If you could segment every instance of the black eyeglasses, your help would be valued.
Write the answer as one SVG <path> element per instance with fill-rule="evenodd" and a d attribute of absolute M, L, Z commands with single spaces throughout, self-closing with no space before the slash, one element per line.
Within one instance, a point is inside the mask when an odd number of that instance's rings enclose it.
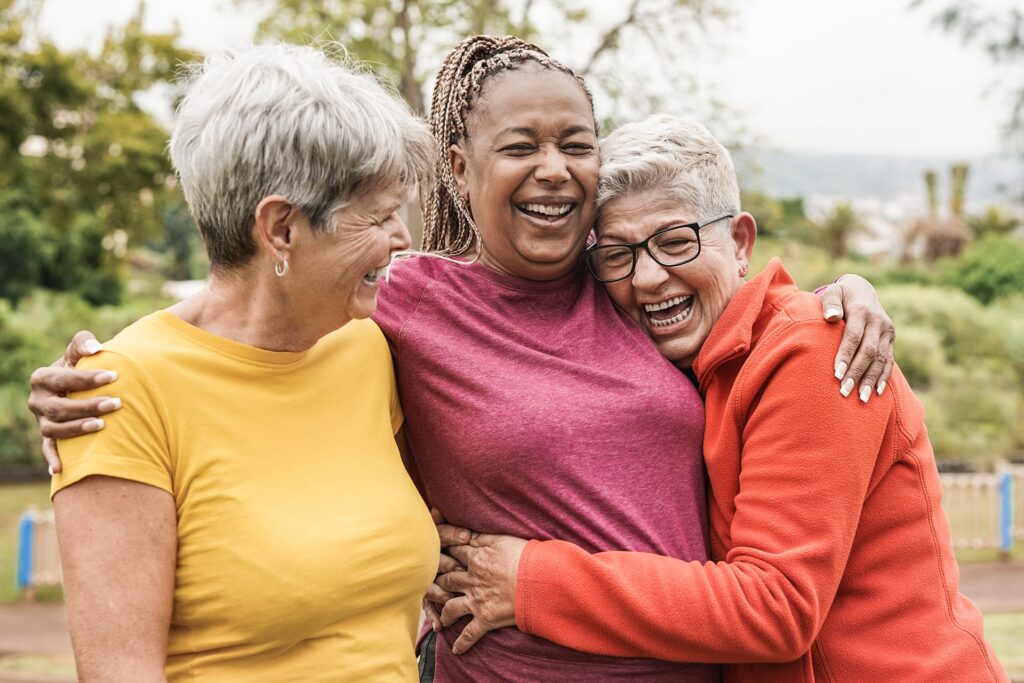
<path fill-rule="evenodd" d="M 638 250 L 644 249 L 656 263 L 666 267 L 682 265 L 697 258 L 701 251 L 700 229 L 708 225 L 734 216 L 727 214 L 709 220 L 665 228 L 656 232 L 643 241 L 632 244 L 595 244 L 585 250 L 584 257 L 591 272 L 598 281 L 605 283 L 620 281 L 629 277 L 635 272 Z"/>

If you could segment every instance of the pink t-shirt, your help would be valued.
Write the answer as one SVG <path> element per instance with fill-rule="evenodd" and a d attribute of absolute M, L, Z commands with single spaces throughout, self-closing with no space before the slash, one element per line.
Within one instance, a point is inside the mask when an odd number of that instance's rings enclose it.
<path fill-rule="evenodd" d="M 413 456 L 409 470 L 426 498 L 453 523 L 484 532 L 569 541 L 591 552 L 614 550 L 645 551 L 687 560 L 707 559 L 705 476 L 701 448 L 704 420 L 703 404 L 693 383 L 659 354 L 637 325 L 615 307 L 603 289 L 580 269 L 556 281 L 535 282 L 504 275 L 478 263 L 460 265 L 425 256 L 398 263 L 380 294 L 375 319 L 391 343 Z M 598 656 L 575 651 L 507 627 L 490 633 L 468 653 L 455 657 L 450 650 L 464 623 L 459 623 L 438 635 L 435 681 L 523 681 L 576 680 L 717 681 L 717 667 Z"/>

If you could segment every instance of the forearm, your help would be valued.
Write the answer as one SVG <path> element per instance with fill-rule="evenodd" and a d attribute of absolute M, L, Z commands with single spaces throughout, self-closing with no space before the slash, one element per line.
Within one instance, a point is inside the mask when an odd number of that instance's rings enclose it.
<path fill-rule="evenodd" d="M 55 494 L 54 501 L 63 570 L 69 624 L 79 677 L 83 681 L 165 681 L 164 668 L 173 594 L 176 541 L 175 501 L 167 492 L 143 484 L 106 477 L 89 477 Z"/>

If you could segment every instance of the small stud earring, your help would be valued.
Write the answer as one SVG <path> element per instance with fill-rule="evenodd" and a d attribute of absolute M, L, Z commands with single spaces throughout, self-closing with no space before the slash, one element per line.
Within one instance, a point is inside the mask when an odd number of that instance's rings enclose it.
<path fill-rule="evenodd" d="M 274 271 L 277 277 L 282 278 L 288 274 L 289 270 L 289 263 L 286 257 L 280 262 L 275 262 Z"/>

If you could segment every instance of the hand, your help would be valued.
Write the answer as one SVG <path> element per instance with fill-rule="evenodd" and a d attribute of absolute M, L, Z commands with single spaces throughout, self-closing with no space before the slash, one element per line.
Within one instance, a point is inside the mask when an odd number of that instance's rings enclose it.
<path fill-rule="evenodd" d="M 61 472 L 61 464 L 55 438 L 70 438 L 102 429 L 105 425 L 99 416 L 121 408 L 120 398 L 101 396 L 83 400 L 66 399 L 66 393 L 90 389 L 105 385 L 116 380 L 116 373 L 102 370 L 76 370 L 75 366 L 82 357 L 94 355 L 104 348 L 89 331 L 80 331 L 74 335 L 63 357 L 48 367 L 39 368 L 33 372 L 30 379 L 31 391 L 28 400 L 28 407 L 36 415 L 42 437 L 42 451 L 52 473 Z"/>
<path fill-rule="evenodd" d="M 441 629 L 441 609 L 447 601 L 457 596 L 446 591 L 437 584 L 437 577 L 453 571 L 465 571 L 464 567 L 448 554 L 441 552 L 439 559 L 438 571 L 434 582 L 428 587 L 423 605 L 425 617 L 431 624 L 432 629 L 438 633 Z M 442 549 L 469 543 L 472 537 L 472 532 L 467 529 L 446 524 L 442 514 L 435 508 L 431 508 L 431 516 L 437 528 Z"/>
<path fill-rule="evenodd" d="M 881 396 L 893 368 L 895 331 L 893 323 L 883 308 L 874 288 L 868 281 L 858 275 L 843 275 L 837 282 L 829 286 L 822 294 L 822 305 L 825 319 L 834 322 L 846 318 L 846 326 L 834 366 L 836 378 L 840 380 L 840 392 L 848 397 L 854 386 L 859 386 L 858 395 L 861 401 L 867 403 L 874 389 Z"/>
<path fill-rule="evenodd" d="M 463 594 L 447 601 L 441 613 L 441 622 L 446 627 L 465 616 L 473 616 L 453 645 L 453 654 L 462 654 L 470 649 L 488 632 L 495 629 L 515 625 L 515 595 L 518 564 L 527 541 L 509 536 L 478 534 L 466 545 L 451 547 L 450 552 L 466 569 L 462 571 L 453 571 L 438 577 L 437 584 L 446 592 Z"/>

